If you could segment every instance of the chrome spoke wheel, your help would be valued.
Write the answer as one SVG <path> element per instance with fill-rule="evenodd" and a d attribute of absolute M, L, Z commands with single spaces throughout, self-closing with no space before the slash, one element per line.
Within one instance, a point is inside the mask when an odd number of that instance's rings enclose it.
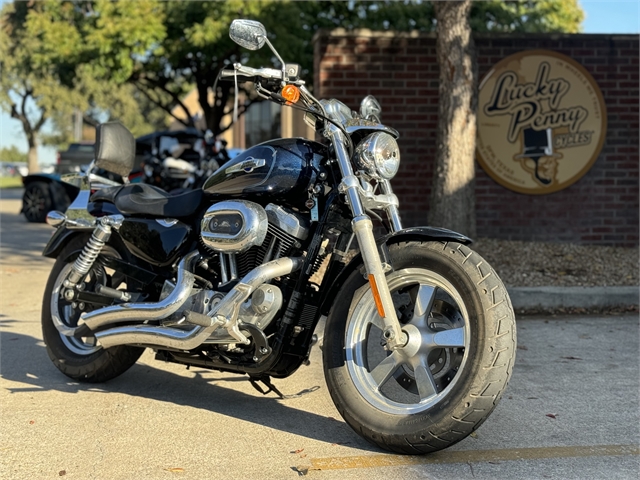
<path fill-rule="evenodd" d="M 381 318 L 378 314 L 369 286 L 365 285 L 356 292 L 351 307 L 346 332 L 346 352 L 347 368 L 357 390 L 370 404 L 382 411 L 392 414 L 413 414 L 427 410 L 437 404 L 452 390 L 465 366 L 470 340 L 469 316 L 461 295 L 450 282 L 437 273 L 421 268 L 408 268 L 391 273 L 387 279 L 398 317 L 408 340 L 404 347 L 392 352 L 386 351 Z"/>

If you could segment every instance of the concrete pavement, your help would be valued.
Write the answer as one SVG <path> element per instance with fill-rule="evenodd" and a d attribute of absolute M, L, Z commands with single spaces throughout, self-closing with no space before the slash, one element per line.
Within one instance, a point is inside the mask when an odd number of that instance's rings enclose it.
<path fill-rule="evenodd" d="M 40 251 L 52 232 L 47 225 L 28 224 L 19 215 L 19 199 L 7 199 L 0 200 L 1 255 L 0 262 L 0 478 L 156 479 L 253 478 L 268 479 L 295 478 L 302 474 L 319 479 L 419 479 L 520 479 L 541 478 L 564 479 L 636 479 L 640 470 L 639 334 L 638 316 L 518 319 L 518 352 L 512 380 L 500 404 L 477 433 L 445 451 L 425 457 L 389 456 L 361 440 L 343 421 L 330 400 L 323 378 L 320 351 L 314 350 L 310 367 L 303 367 L 288 379 L 274 381 L 285 394 L 300 393 L 298 398 L 283 400 L 258 394 L 243 377 L 157 362 L 149 350 L 129 372 L 106 384 L 77 384 L 58 372 L 47 357 L 40 331 L 40 309 L 42 293 L 53 260 L 41 258 Z"/>

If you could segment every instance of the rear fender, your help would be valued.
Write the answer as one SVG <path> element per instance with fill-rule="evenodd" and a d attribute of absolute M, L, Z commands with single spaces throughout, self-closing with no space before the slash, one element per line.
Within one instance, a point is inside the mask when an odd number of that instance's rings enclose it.
<path fill-rule="evenodd" d="M 78 229 L 80 228 L 69 229 L 63 226 L 61 226 L 55 231 L 45 247 L 42 254 L 43 256 L 51 258 L 56 258 L 61 252 L 64 247 L 75 237 L 79 235 L 85 235 L 93 233 L 93 227 Z"/>
<path fill-rule="evenodd" d="M 467 245 L 471 244 L 472 240 L 464 235 L 444 228 L 422 226 L 424 227 L 413 227 L 390 233 L 377 239 L 378 248 L 382 261 L 389 264 L 391 261 L 388 254 L 388 246 L 402 242 L 413 241 L 452 241 Z M 363 266 L 361 255 L 357 254 L 334 278 L 323 279 L 323 285 L 332 285 L 326 290 L 321 302 L 320 311 L 322 315 L 327 315 L 334 299 L 337 298 L 342 287 L 347 278 L 356 270 Z M 335 269 L 327 269 L 328 273 Z"/>

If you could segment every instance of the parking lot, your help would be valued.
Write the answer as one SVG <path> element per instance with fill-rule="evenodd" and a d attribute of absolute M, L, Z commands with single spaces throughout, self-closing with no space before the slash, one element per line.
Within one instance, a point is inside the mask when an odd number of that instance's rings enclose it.
<path fill-rule="evenodd" d="M 1 224 L 0 289 L 0 477 L 10 479 L 70 478 L 87 479 L 177 479 L 234 478 L 285 479 L 304 475 L 320 479 L 370 478 L 487 479 L 636 479 L 640 470 L 639 334 L 638 315 L 594 317 L 543 317 L 518 319 L 518 352 L 512 380 L 498 408 L 475 434 L 446 451 L 423 457 L 391 456 L 366 443 L 344 423 L 329 397 L 323 377 L 320 350 L 316 347 L 309 365 L 287 379 L 273 381 L 282 392 L 297 397 L 280 400 L 273 395 L 263 396 L 253 389 L 245 377 L 157 362 L 149 349 L 132 369 L 108 384 L 78 384 L 59 373 L 46 354 L 40 330 L 40 309 L 44 287 L 53 261 L 39 255 L 52 230 L 48 225 L 27 223 L 19 214 L 21 190 L 3 191 L 0 203 Z"/>

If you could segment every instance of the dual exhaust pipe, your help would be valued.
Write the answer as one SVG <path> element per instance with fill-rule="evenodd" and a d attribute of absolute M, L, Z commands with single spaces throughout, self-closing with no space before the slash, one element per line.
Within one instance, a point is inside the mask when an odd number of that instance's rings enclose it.
<path fill-rule="evenodd" d="M 228 328 L 237 328 L 237 318 L 231 318 L 239 305 L 248 299 L 257 287 L 275 278 L 292 273 L 302 267 L 303 259 L 298 257 L 277 259 L 257 267 L 246 275 L 207 315 L 211 320 L 210 325 L 202 325 L 200 321 L 189 330 L 181 330 L 167 327 L 145 324 L 130 325 L 110 328 L 97 332 L 95 330 L 110 325 L 127 321 L 149 322 L 166 318 L 176 312 L 184 304 L 191 294 L 195 280 L 193 271 L 198 252 L 192 252 L 179 263 L 175 289 L 161 302 L 137 303 L 127 303 L 109 306 L 90 312 L 83 313 L 81 317 L 85 324 L 76 328 L 72 335 L 76 337 L 94 335 L 100 344 L 105 348 L 121 345 L 138 345 L 185 350 L 190 350 L 200 345 L 219 327 L 231 323 Z M 69 335 L 68 331 L 63 333 Z"/>

